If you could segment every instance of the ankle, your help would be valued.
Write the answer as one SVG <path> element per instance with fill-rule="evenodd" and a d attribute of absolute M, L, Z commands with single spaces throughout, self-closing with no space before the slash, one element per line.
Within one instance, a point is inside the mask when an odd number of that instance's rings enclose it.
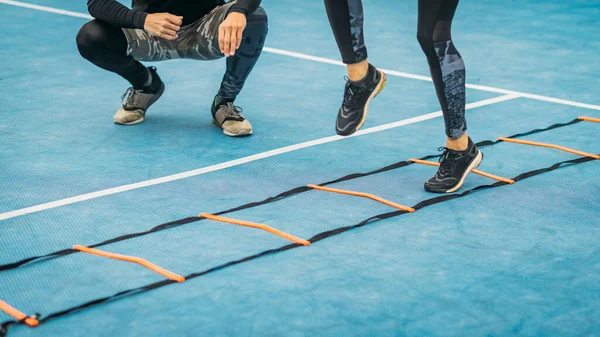
<path fill-rule="evenodd" d="M 348 77 L 352 82 L 356 82 L 361 80 L 365 78 L 368 74 L 369 68 L 369 64 L 367 60 L 365 60 L 358 63 L 352 64 L 347 65 Z"/>
<path fill-rule="evenodd" d="M 467 134 L 463 134 L 462 136 L 456 139 L 448 138 L 447 137 L 446 143 L 446 147 L 449 149 L 456 151 L 464 151 L 468 148 L 469 142 L 469 138 Z"/>
<path fill-rule="evenodd" d="M 147 76 L 145 82 L 140 86 L 134 86 L 135 89 L 140 89 L 145 92 L 152 93 L 157 93 L 162 83 L 156 72 L 154 68 L 148 67 L 150 68 L 146 68 L 147 74 Z"/>
<path fill-rule="evenodd" d="M 214 104 L 217 106 L 225 105 L 228 103 L 234 103 L 235 99 L 236 98 L 230 98 L 224 97 L 220 95 L 217 95 L 214 100 Z"/>
<path fill-rule="evenodd" d="M 148 87 L 152 84 L 153 77 L 149 69 L 150 68 L 145 68 L 143 72 L 134 80 L 136 81 L 130 81 L 131 84 L 134 89 L 144 89 Z"/>

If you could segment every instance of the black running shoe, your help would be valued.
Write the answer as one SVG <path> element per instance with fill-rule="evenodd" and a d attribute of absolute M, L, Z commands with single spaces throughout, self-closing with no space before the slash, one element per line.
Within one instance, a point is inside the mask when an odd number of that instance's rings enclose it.
<path fill-rule="evenodd" d="M 386 77 L 385 73 L 377 69 L 369 63 L 369 69 L 365 79 L 355 82 L 353 82 L 346 78 L 347 82 L 345 88 L 344 101 L 338 113 L 336 124 L 336 131 L 338 135 L 347 136 L 352 134 L 361 128 L 365 121 L 368 113 L 368 107 L 372 99 L 378 95 L 384 88 L 386 81 Z"/>
<path fill-rule="evenodd" d="M 456 191 L 462 186 L 467 175 L 473 170 L 479 166 L 483 158 L 483 153 L 479 151 L 470 138 L 466 151 L 456 151 L 443 147 L 438 150 L 444 151 L 440 159 L 440 166 L 435 176 L 425 183 L 424 187 L 428 192 L 443 193 L 451 193 Z"/>

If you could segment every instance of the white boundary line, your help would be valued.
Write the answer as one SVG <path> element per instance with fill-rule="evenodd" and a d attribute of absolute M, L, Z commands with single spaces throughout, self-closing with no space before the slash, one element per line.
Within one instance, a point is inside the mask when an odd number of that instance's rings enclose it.
<path fill-rule="evenodd" d="M 466 87 L 475 90 L 491 92 L 508 95 L 508 94 L 517 95 L 521 97 L 537 100 L 572 106 L 600 111 L 600 106 L 596 105 L 572 101 L 534 94 L 520 92 L 487 86 L 470 84 L 466 84 Z M 330 59 L 294 52 L 274 48 L 266 47 L 263 50 L 270 53 L 288 56 L 301 59 L 341 66 L 346 66 L 342 62 Z M 385 69 L 380 69 L 388 75 L 411 79 L 431 82 L 433 80 L 430 77 Z M 1 3 L 4 0 L 0 0 Z"/>
<path fill-rule="evenodd" d="M 467 84 L 467 88 L 476 90 L 485 91 L 503 94 L 515 94 L 526 98 L 560 104 L 595 110 L 600 111 L 600 105 L 596 105 L 555 98 L 551 97 L 508 90 L 487 86 Z M 23 2 L 11 0 L 0 0 L 0 3 L 26 8 L 75 17 L 89 19 L 94 19 L 89 14 L 82 13 L 58 9 L 50 7 L 31 4 Z M 280 49 L 265 47 L 263 50 L 270 53 L 318 62 L 341 66 L 345 66 L 342 62 L 330 59 Z M 381 69 L 389 75 L 406 78 L 424 81 L 432 81 L 430 77 L 391 70 Z"/>
<path fill-rule="evenodd" d="M 0 221 L 46 210 L 106 196 L 142 188 L 192 177 L 236 166 L 271 157 L 298 150 L 322 144 L 338 141 L 344 139 L 378 132 L 424 121 L 439 117 L 443 115 L 441 111 L 438 111 L 427 114 L 361 130 L 349 137 L 331 136 L 279 148 L 221 163 L 193 170 L 149 180 L 139 182 L 102 190 L 64 199 L 15 210 L 0 214 Z M 518 95 L 510 94 L 467 104 L 466 109 L 471 109 L 515 99 L 521 97 Z"/>
<path fill-rule="evenodd" d="M 21 2 L 9 0 L 0 0 L 0 3 L 4 3 L 10 5 L 42 11 L 69 16 L 88 19 L 94 19 L 90 15 L 71 11 L 63 10 L 45 6 L 43 6 Z"/>

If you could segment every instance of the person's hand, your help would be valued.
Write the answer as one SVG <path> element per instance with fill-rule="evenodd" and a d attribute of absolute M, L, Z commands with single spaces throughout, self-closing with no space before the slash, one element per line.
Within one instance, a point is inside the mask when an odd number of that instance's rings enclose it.
<path fill-rule="evenodd" d="M 167 13 L 155 13 L 153 14 L 148 14 L 145 21 L 144 26 L 144 30 L 150 34 L 159 37 L 169 40 L 175 40 L 178 36 L 177 32 L 179 31 L 182 24 L 183 16 L 177 16 Z"/>
<path fill-rule="evenodd" d="M 231 12 L 221 24 L 219 27 L 219 36 L 218 38 L 220 50 L 226 57 L 233 56 L 240 45 L 242 40 L 242 34 L 247 24 L 246 17 L 244 14 L 236 12 Z"/>

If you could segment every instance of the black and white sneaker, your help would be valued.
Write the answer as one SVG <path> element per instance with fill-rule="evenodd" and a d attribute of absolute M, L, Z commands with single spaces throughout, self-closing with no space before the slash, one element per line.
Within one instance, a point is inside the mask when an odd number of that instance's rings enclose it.
<path fill-rule="evenodd" d="M 426 182 L 424 186 L 426 191 L 438 193 L 451 193 L 456 191 L 462 186 L 467 175 L 479 166 L 483 158 L 483 153 L 480 152 L 469 137 L 468 148 L 464 151 L 456 151 L 443 147 L 438 150 L 444 151 L 440 159 L 440 166 L 435 176 Z"/>
<path fill-rule="evenodd" d="M 385 73 L 377 69 L 369 63 L 369 69 L 365 78 L 356 82 L 351 81 L 346 77 L 347 82 L 345 88 L 344 99 L 336 120 L 336 131 L 338 135 L 345 136 L 351 135 L 362 127 L 367 117 L 368 111 L 368 107 L 373 98 L 377 96 L 384 88 L 386 81 L 386 77 Z"/>
<path fill-rule="evenodd" d="M 220 127 L 225 135 L 232 137 L 239 137 L 252 135 L 252 126 L 248 120 L 242 115 L 242 109 L 239 107 L 234 105 L 233 102 L 221 99 L 218 95 L 215 98 L 211 109 L 213 118 L 213 125 Z"/>
<path fill-rule="evenodd" d="M 159 99 L 164 92 L 165 88 L 164 84 L 158 75 L 155 67 L 149 67 L 148 70 L 151 77 L 152 75 L 152 82 L 150 86 L 141 88 L 142 89 L 128 88 L 122 97 L 125 101 L 117 112 L 114 117 L 114 123 L 122 125 L 131 125 L 140 123 L 144 121 L 147 109 Z"/>

